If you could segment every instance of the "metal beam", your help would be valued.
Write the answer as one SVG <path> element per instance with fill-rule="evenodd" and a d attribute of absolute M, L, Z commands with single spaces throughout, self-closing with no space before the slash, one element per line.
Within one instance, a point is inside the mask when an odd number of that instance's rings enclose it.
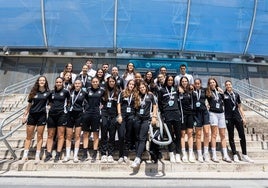
<path fill-rule="evenodd" d="M 191 0 L 188 0 L 187 7 L 187 11 L 185 25 L 184 35 L 182 45 L 181 51 L 184 51 L 185 47 L 185 45 L 187 37 L 189 22 L 190 12 L 191 4 Z"/>
<path fill-rule="evenodd" d="M 46 48 L 48 47 L 47 36 L 46 30 L 45 15 L 45 11 L 44 0 L 42 0 L 40 1 L 41 5 L 41 12 L 42 26 L 43 36 L 44 44 Z"/>
<path fill-rule="evenodd" d="M 113 47 L 115 51 L 117 47 L 117 20 L 118 6 L 118 0 L 115 0 L 114 3 L 115 3 L 114 6 L 114 27 L 113 42 Z"/>
<path fill-rule="evenodd" d="M 251 41 L 253 30 L 255 25 L 256 15 L 257 10 L 258 0 L 255 0 L 254 3 L 254 7 L 253 14 L 250 27 L 249 33 L 245 48 L 243 53 L 244 55 L 248 53 L 247 52 L 249 47 L 249 45 Z"/>

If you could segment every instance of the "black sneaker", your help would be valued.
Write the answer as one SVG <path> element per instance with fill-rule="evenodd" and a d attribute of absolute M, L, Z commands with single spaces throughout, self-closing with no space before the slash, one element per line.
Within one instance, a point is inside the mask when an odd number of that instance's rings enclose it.
<path fill-rule="evenodd" d="M 82 156 L 80 160 L 82 162 L 86 161 L 88 157 L 87 151 L 86 148 L 83 152 Z"/>
<path fill-rule="evenodd" d="M 95 151 L 94 149 L 91 161 L 92 163 L 96 162 L 97 153 L 96 149 Z"/>
<path fill-rule="evenodd" d="M 60 159 L 60 152 L 57 152 L 55 158 L 54 157 L 54 162 L 57 163 Z"/>
<path fill-rule="evenodd" d="M 46 156 L 44 160 L 44 162 L 46 162 L 50 161 L 51 157 L 52 159 L 52 155 L 49 151 L 48 153 L 47 151 Z"/>
<path fill-rule="evenodd" d="M 151 153 L 151 159 L 152 163 L 157 164 L 158 162 L 158 160 L 157 155 Z"/>

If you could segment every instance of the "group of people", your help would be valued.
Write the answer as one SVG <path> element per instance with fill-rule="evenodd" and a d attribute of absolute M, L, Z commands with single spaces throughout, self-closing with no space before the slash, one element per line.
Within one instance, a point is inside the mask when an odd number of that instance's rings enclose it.
<path fill-rule="evenodd" d="M 227 151 L 225 132 L 227 127 L 228 136 L 234 162 L 239 162 L 239 157 L 234 140 L 234 127 L 238 132 L 242 151 L 241 160 L 248 162 L 253 162 L 247 154 L 244 126 L 246 122 L 239 94 L 233 91 L 231 81 L 227 80 L 225 84 L 225 91 L 220 88 L 215 78 L 209 78 L 206 88 L 202 87 L 202 82 L 200 78 L 193 79 L 192 75 L 186 73 L 186 65 L 180 65 L 180 74 L 175 77 L 167 74 L 167 70 L 165 66 L 160 67 L 157 77 L 153 77 L 154 72 L 148 70 L 144 76 L 135 71 L 134 64 L 129 62 L 123 75 L 119 76 L 118 67 L 113 67 L 109 73 L 109 64 L 103 64 L 101 68 L 95 71 L 92 67 L 93 61 L 88 59 L 79 74 L 74 74 L 72 70 L 72 64 L 68 63 L 63 71 L 55 81 L 54 89 L 50 91 L 46 76 L 40 76 L 35 83 L 28 97 L 28 105 L 23 116 L 23 123 L 27 124 L 24 152 L 21 160 L 23 164 L 28 158 L 29 150 L 35 129 L 37 130 L 37 143 L 35 159 L 35 164 L 39 163 L 45 127 L 47 124 L 47 133 L 46 150 L 44 162 L 52 160 L 52 149 L 56 138 L 57 144 L 54 162 L 61 160 L 61 154 L 65 143 L 65 155 L 62 162 L 68 162 L 71 158 L 75 163 L 88 160 L 90 152 L 92 162 L 96 162 L 98 149 L 101 156 L 100 162 L 114 162 L 115 143 L 118 143 L 119 155 L 118 163 L 126 163 L 129 159 L 129 151 L 134 148 L 136 156 L 130 167 L 138 168 L 142 160 L 142 155 L 145 150 L 150 125 L 157 129 L 157 122 L 161 119 L 167 126 L 172 138 L 171 143 L 167 146 L 171 163 L 192 162 L 198 161 L 202 163 L 210 161 L 219 162 L 216 152 L 216 142 L 218 131 L 220 136 L 223 158 L 227 162 L 232 162 Z M 162 156 L 158 145 L 150 141 L 150 151 L 152 162 L 156 163 Z M 89 136 L 93 134 L 93 150 L 89 150 Z M 196 142 L 197 158 L 194 152 L 194 131 L 196 136 Z M 72 158 L 71 153 L 72 140 L 74 140 L 74 149 Z M 82 155 L 78 157 L 81 141 L 82 143 Z M 115 142 L 116 132 L 118 133 L 118 142 Z M 209 141 L 211 145 L 211 158 L 209 151 Z M 165 139 L 159 136 L 155 139 Z M 203 138 L 203 153 L 202 150 L 202 136 Z M 47 114 L 47 105 L 49 109 Z"/>

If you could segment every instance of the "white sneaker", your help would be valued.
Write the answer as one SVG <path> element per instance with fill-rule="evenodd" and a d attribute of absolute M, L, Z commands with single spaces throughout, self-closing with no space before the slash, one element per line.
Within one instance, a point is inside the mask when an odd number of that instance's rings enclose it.
<path fill-rule="evenodd" d="M 128 157 L 126 156 L 124 156 L 123 159 L 125 163 L 128 163 Z"/>
<path fill-rule="evenodd" d="M 122 157 L 120 157 L 118 161 L 119 165 L 120 164 L 124 162 L 124 158 Z"/>
<path fill-rule="evenodd" d="M 182 163 L 180 154 L 176 154 L 175 157 L 176 164 L 177 163 Z"/>
<path fill-rule="evenodd" d="M 253 161 L 248 155 L 242 155 L 242 161 L 252 163 L 254 163 L 254 159 Z"/>
<path fill-rule="evenodd" d="M 203 154 L 204 162 L 209 162 L 210 158 L 209 157 L 209 153 L 205 153 Z"/>
<path fill-rule="evenodd" d="M 182 162 L 186 163 L 190 162 L 188 160 L 187 153 L 185 152 L 183 152 L 182 158 Z"/>
<path fill-rule="evenodd" d="M 69 161 L 71 159 L 69 157 L 65 156 L 62 162 L 65 163 Z"/>
<path fill-rule="evenodd" d="M 190 153 L 189 156 L 189 162 L 191 163 L 195 163 L 195 158 L 193 153 Z"/>
<path fill-rule="evenodd" d="M 38 164 L 40 162 L 40 158 L 41 157 L 37 156 L 36 155 L 34 164 Z"/>
<path fill-rule="evenodd" d="M 101 157 L 101 161 L 99 162 L 103 163 L 107 163 L 108 162 L 107 157 L 108 156 L 104 155 Z"/>
<path fill-rule="evenodd" d="M 73 160 L 74 163 L 78 163 L 79 161 L 78 157 L 74 157 Z"/>
<path fill-rule="evenodd" d="M 217 156 L 212 156 L 212 159 L 211 160 L 216 163 L 219 163 L 219 159 L 218 161 Z"/>
<path fill-rule="evenodd" d="M 141 159 L 137 157 L 136 157 L 132 164 L 131 163 L 131 168 L 136 168 L 140 166 Z"/>
<path fill-rule="evenodd" d="M 198 160 L 201 164 L 202 163 L 204 162 L 203 157 L 202 155 L 198 155 Z"/>
<path fill-rule="evenodd" d="M 231 163 L 232 161 L 228 155 L 224 157 L 223 160 L 224 161 L 228 163 Z"/>
<path fill-rule="evenodd" d="M 175 157 L 173 152 L 169 152 L 170 161 L 171 163 L 175 163 L 176 162 Z"/>
<path fill-rule="evenodd" d="M 113 156 L 111 155 L 109 155 L 107 159 L 108 164 L 109 163 L 113 163 L 114 161 Z"/>
<path fill-rule="evenodd" d="M 239 159 L 237 154 L 236 154 L 234 155 L 233 156 L 233 161 L 237 163 L 239 162 Z"/>

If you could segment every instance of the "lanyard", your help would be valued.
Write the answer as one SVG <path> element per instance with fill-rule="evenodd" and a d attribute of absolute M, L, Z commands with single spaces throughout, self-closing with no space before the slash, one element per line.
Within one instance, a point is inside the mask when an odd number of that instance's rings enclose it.
<path fill-rule="evenodd" d="M 130 106 L 132 100 L 133 94 L 133 92 L 130 96 L 129 98 L 128 96 L 128 106 Z"/>
<path fill-rule="evenodd" d="M 201 89 L 197 90 L 196 91 L 197 97 L 197 101 L 199 101 L 201 96 Z"/>
<path fill-rule="evenodd" d="M 82 74 L 82 80 L 83 86 L 85 86 L 87 78 L 87 76 L 85 76 L 85 79 L 83 75 Z"/>
<path fill-rule="evenodd" d="M 147 95 L 146 93 L 142 101 L 140 98 L 140 103 L 143 108 L 145 104 L 145 100 L 147 96 Z"/>
<path fill-rule="evenodd" d="M 172 92 L 173 91 L 173 87 L 171 87 L 171 92 L 169 92 L 166 86 L 166 90 L 168 94 L 170 99 L 174 99 Z"/>
<path fill-rule="evenodd" d="M 70 84 L 66 82 L 65 81 L 64 87 L 65 85 L 64 89 L 69 90 L 69 88 Z"/>
<path fill-rule="evenodd" d="M 232 91 L 231 93 L 227 92 L 229 95 L 233 104 L 235 105 L 236 104 L 235 101 L 235 95 Z"/>
<path fill-rule="evenodd" d="M 111 92 L 111 94 L 108 90 L 108 96 L 109 96 L 108 100 L 111 101 L 112 100 L 114 95 L 114 91 Z"/>
<path fill-rule="evenodd" d="M 76 96 L 77 97 L 74 97 L 75 95 L 75 91 L 73 91 L 72 96 L 73 96 L 72 99 L 72 105 L 71 105 L 72 107 L 77 100 L 81 91 L 81 89 L 80 89 L 77 95 Z"/>
<path fill-rule="evenodd" d="M 219 99 L 218 91 L 216 89 L 214 94 L 214 91 L 212 91 L 212 93 L 215 99 L 218 102 Z M 216 93 L 216 94 L 215 94 Z"/>

